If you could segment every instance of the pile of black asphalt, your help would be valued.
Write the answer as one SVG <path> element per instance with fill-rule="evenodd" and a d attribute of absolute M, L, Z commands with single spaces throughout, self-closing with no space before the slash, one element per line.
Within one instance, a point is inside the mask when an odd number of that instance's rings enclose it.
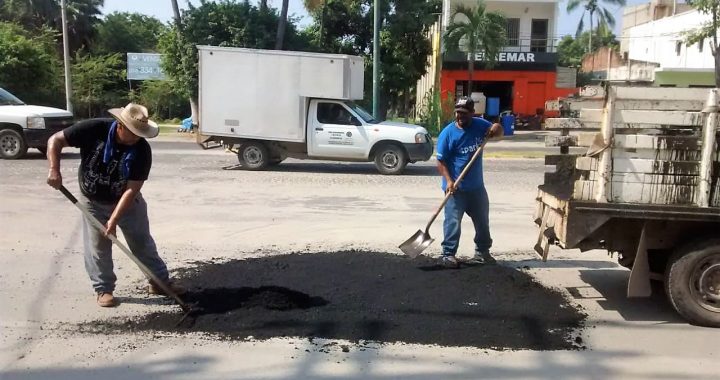
<path fill-rule="evenodd" d="M 522 269 L 501 265 L 462 264 L 458 269 L 443 269 L 433 258 L 421 257 L 414 259 L 388 253 L 361 251 L 342 251 L 319 253 L 294 253 L 216 263 L 199 262 L 179 274 L 180 281 L 191 290 L 184 298 L 202 309 L 178 325 L 182 313 L 175 307 L 127 321 L 100 321 L 100 328 L 127 331 L 204 332 L 232 340 L 292 337 L 348 340 L 354 342 L 404 343 L 503 349 L 560 350 L 580 348 L 578 340 L 586 315 L 556 290 L 543 286 Z"/>

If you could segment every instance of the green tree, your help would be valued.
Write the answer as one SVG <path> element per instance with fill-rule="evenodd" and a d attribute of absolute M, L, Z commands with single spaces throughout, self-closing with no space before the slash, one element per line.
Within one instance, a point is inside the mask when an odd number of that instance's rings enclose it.
<path fill-rule="evenodd" d="M 590 31 L 588 43 L 588 53 L 593 52 L 593 33 L 596 23 L 594 17 L 597 14 L 597 23 L 598 27 L 602 26 L 605 30 L 609 30 L 615 26 L 615 19 L 612 14 L 602 3 L 609 5 L 615 5 L 619 7 L 625 6 L 627 0 L 569 0 L 566 9 L 568 14 L 581 6 L 583 7 L 583 13 L 578 24 L 576 34 L 576 38 L 580 36 L 584 28 L 585 15 L 588 15 Z"/>
<path fill-rule="evenodd" d="M 100 116 L 107 109 L 124 105 L 128 102 L 128 91 L 124 88 L 126 75 L 124 55 L 118 53 L 105 55 L 95 55 L 85 54 L 81 52 L 75 58 L 75 62 L 72 68 L 72 78 L 74 86 L 73 101 L 77 108 L 75 112 L 76 116 L 93 117 Z"/>
<path fill-rule="evenodd" d="M 587 47 L 591 37 L 589 31 L 584 31 L 577 39 L 570 36 L 566 36 L 562 38 L 558 45 L 558 62 L 559 66 L 568 67 L 581 67 L 583 58 L 587 53 Z M 592 52 L 605 45 L 616 49 L 619 45 L 615 35 L 605 28 L 599 28 L 597 38 L 593 39 Z"/>
<path fill-rule="evenodd" d="M 189 2 L 188 9 L 182 13 L 178 30 L 168 30 L 160 37 L 159 48 L 164 55 L 162 65 L 165 72 L 171 79 L 176 92 L 192 99 L 193 116 L 197 114 L 198 78 L 198 54 L 195 45 L 202 45 L 272 49 L 275 45 L 275 40 L 279 18 L 274 11 L 261 11 L 247 1 L 239 3 L 224 0 L 216 2 L 201 0 L 199 6 L 194 6 Z M 293 22 L 288 22 L 285 34 L 285 47 L 292 50 L 305 50 L 310 45 L 297 31 Z"/>
<path fill-rule="evenodd" d="M 380 43 L 381 47 L 380 106 L 380 117 L 385 118 L 389 110 L 398 109 L 405 109 L 414 94 L 412 90 L 418 80 L 426 71 L 427 56 L 431 54 L 431 46 L 426 33 L 438 18 L 432 13 L 439 13 L 442 3 L 438 0 L 380 0 L 381 26 Z M 372 65 L 373 0 L 306 0 L 304 5 L 314 19 L 314 23 L 306 31 L 315 43 L 314 50 L 322 52 L 357 55 L 365 57 L 365 88 L 371 88 L 372 72 Z M 366 90 L 366 99 L 362 102 L 366 107 L 371 103 L 370 92 Z"/>
<path fill-rule="evenodd" d="M 0 22 L 0 86 L 13 93 L 21 99 L 29 103 L 44 104 L 60 106 L 63 102 L 57 94 L 61 94 L 61 63 L 58 58 L 55 50 L 54 33 L 46 28 L 42 28 L 35 32 L 28 32 L 20 26 L 12 23 Z"/>
<path fill-rule="evenodd" d="M 686 33 L 686 43 L 691 44 L 700 43 L 702 45 L 707 38 L 710 42 L 711 53 L 714 57 L 715 69 L 715 75 L 716 87 L 720 87 L 720 54 L 718 51 L 718 29 L 720 26 L 720 0 L 688 0 L 688 3 L 694 7 L 700 12 L 710 16 L 710 20 L 703 23 L 694 29 Z"/>
<path fill-rule="evenodd" d="M 500 12 L 487 12 L 484 2 L 480 1 L 475 9 L 460 5 L 453 12 L 444 36 L 444 40 L 446 47 L 449 52 L 461 50 L 468 53 L 469 78 L 468 83 L 468 94 L 472 94 L 474 63 L 476 54 L 481 53 L 487 69 L 495 65 L 498 54 L 506 43 L 506 19 Z"/>
<path fill-rule="evenodd" d="M 138 92 L 131 94 L 131 99 L 146 106 L 152 114 L 151 116 L 156 119 L 165 120 L 177 117 L 182 118 L 187 117 L 190 112 L 190 107 L 187 98 L 175 92 L 170 81 L 161 81 L 150 80 L 142 82 Z"/>
<path fill-rule="evenodd" d="M 49 27 L 62 34 L 62 29 L 60 5 L 60 0 L 4 0 L 0 5 L 0 20 L 17 22 L 27 29 L 38 30 L 45 26 Z M 83 47 L 89 48 L 95 30 L 95 25 L 99 23 L 100 9 L 104 5 L 104 0 L 67 0 L 67 14 L 70 49 L 72 54 Z M 58 46 L 62 46 L 62 41 L 58 38 Z"/>
<path fill-rule="evenodd" d="M 109 53 L 146 52 L 152 52 L 157 51 L 157 46 L 160 35 L 166 31 L 167 27 L 156 18 L 136 13 L 120 13 L 116 12 L 108 15 L 101 21 L 97 27 L 97 33 L 92 46 L 93 53 L 105 54 Z"/>

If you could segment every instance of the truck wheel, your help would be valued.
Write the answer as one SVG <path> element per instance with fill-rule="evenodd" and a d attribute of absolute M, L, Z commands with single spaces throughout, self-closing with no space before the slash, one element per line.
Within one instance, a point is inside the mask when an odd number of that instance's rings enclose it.
<path fill-rule="evenodd" d="M 407 155 L 403 149 L 395 145 L 387 144 L 380 147 L 376 152 L 374 160 L 377 169 L 381 174 L 390 175 L 397 175 L 402 173 L 408 161 Z"/>
<path fill-rule="evenodd" d="M 267 148 L 261 142 L 247 142 L 241 144 L 238 150 L 238 157 L 241 164 L 245 169 L 252 170 L 263 170 L 270 164 L 270 155 Z"/>
<path fill-rule="evenodd" d="M 0 131 L 0 156 L 4 159 L 18 159 L 25 155 L 28 149 L 22 134 L 12 129 L 5 129 Z"/>
<path fill-rule="evenodd" d="M 675 252 L 668 262 L 665 275 L 665 282 L 666 292 L 671 303 L 678 313 L 693 324 L 711 327 L 720 327 L 720 239 L 715 238 L 697 242 Z"/>

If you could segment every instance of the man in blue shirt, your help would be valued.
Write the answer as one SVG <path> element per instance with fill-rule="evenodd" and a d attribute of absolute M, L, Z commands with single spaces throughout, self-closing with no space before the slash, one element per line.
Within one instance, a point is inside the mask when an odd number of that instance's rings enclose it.
<path fill-rule="evenodd" d="M 453 268 L 459 265 L 455 257 L 458 248 L 461 231 L 461 221 L 466 212 L 472 220 L 475 228 L 475 253 L 473 260 L 478 263 L 495 263 L 489 252 L 492 242 L 489 229 L 489 202 L 483 179 L 482 152 L 459 184 L 454 182 L 486 138 L 497 139 L 503 137 L 503 130 L 500 124 L 493 124 L 483 119 L 474 117 L 474 101 L 469 98 L 460 98 L 455 104 L 455 120 L 446 126 L 438 136 L 437 151 L 438 170 L 442 177 L 442 189 L 453 194 L 445 206 L 444 237 L 442 244 L 443 252 L 440 261 L 443 266 Z"/>

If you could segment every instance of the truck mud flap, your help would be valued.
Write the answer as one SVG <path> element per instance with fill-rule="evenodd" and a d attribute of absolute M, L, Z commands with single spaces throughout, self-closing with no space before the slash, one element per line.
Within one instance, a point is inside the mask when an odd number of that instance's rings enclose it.
<path fill-rule="evenodd" d="M 542 208 L 539 219 L 539 225 L 540 229 L 537 242 L 534 249 L 542 259 L 544 263 L 547 260 L 550 245 L 555 243 L 557 241 L 557 237 L 554 228 L 557 217 L 557 213 L 550 207 L 544 204 L 540 203 L 539 208 Z"/>
<path fill-rule="evenodd" d="M 213 136 L 202 135 L 198 132 L 196 135 L 196 142 L 203 150 L 218 148 L 223 146 L 222 141 L 216 141 Z"/>

